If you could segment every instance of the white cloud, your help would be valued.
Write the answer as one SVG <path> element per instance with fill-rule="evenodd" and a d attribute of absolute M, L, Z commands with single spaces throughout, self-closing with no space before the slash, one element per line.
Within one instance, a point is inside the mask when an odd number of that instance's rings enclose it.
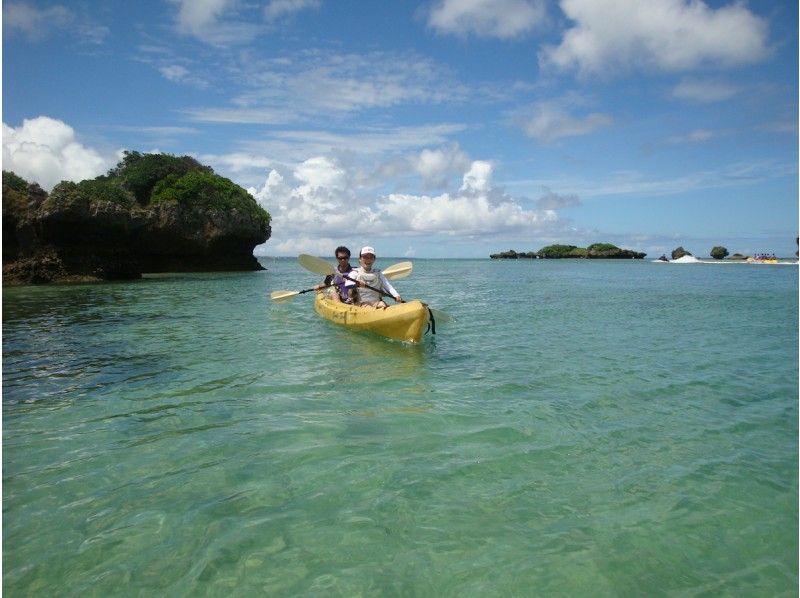
<path fill-rule="evenodd" d="M 290 173 L 282 174 L 273 168 L 261 189 L 249 190 L 272 215 L 273 235 L 269 250 L 281 253 L 314 250 L 326 253 L 343 239 L 394 237 L 422 234 L 443 235 L 449 237 L 463 235 L 489 236 L 504 232 L 547 230 L 561 226 L 557 214 L 551 209 L 528 211 L 515 200 L 494 188 L 491 182 L 493 166 L 487 161 L 473 161 L 463 176 L 461 189 L 455 193 L 443 193 L 436 196 L 394 193 L 376 198 L 359 196 L 353 186 L 353 177 L 339 162 L 326 157 L 317 157 L 304 161 Z M 301 240 L 326 239 L 322 246 L 312 246 Z"/>
<path fill-rule="evenodd" d="M 94 44 L 101 44 L 110 33 L 108 27 L 95 23 L 92 19 L 80 16 L 71 10 L 59 4 L 40 9 L 32 4 L 24 2 L 12 2 L 3 4 L 3 23 L 4 31 L 11 34 L 20 32 L 33 40 L 40 40 L 46 38 L 55 30 L 68 30 L 77 35 L 81 41 Z"/>
<path fill-rule="evenodd" d="M 222 46 L 245 43 L 250 41 L 258 34 L 258 26 L 251 21 L 241 18 L 238 12 L 239 4 L 238 0 L 174 0 L 179 6 L 176 22 L 179 32 L 196 37 L 206 43 L 217 46 Z"/>
<path fill-rule="evenodd" d="M 559 46 L 546 46 L 540 54 L 540 63 L 564 70 L 576 70 L 582 74 L 606 74 L 631 68 L 654 69 L 672 72 L 687 70 L 703 65 L 730 67 L 758 62 L 767 55 L 767 22 L 753 14 L 740 1 L 714 10 L 699 0 L 603 0 L 561 0 L 560 5 L 566 16 L 576 23 L 566 32 Z"/>
<path fill-rule="evenodd" d="M 413 169 L 423 180 L 424 185 L 428 188 L 440 188 L 445 186 L 454 173 L 461 172 L 469 165 L 469 157 L 459 148 L 458 144 L 452 144 L 446 147 L 438 149 L 425 149 L 420 153 L 412 158 Z"/>
<path fill-rule="evenodd" d="M 455 79 L 450 69 L 415 52 L 388 52 L 376 51 L 363 54 L 341 54 L 325 51 L 308 50 L 274 58 L 260 58 L 248 52 L 238 53 L 231 63 L 213 65 L 214 71 L 202 75 L 204 79 L 241 91 L 225 105 L 188 107 L 185 111 L 193 121 L 260 124 L 283 124 L 301 122 L 307 126 L 313 118 L 329 127 L 333 122 L 346 118 L 356 112 L 396 107 L 453 104 L 488 96 L 490 92 L 480 89 L 472 91 Z"/>
<path fill-rule="evenodd" d="M 329 119 L 331 111 L 339 114 L 360 110 L 416 103 L 434 104 L 460 100 L 468 96 L 464 87 L 453 81 L 448 71 L 433 61 L 417 54 L 401 54 L 381 52 L 362 54 L 336 54 L 311 51 L 295 57 L 290 61 L 277 61 L 259 62 L 251 59 L 243 68 L 247 70 L 244 75 L 251 87 L 251 91 L 236 98 L 235 103 L 241 107 L 280 106 L 294 112 L 323 114 Z"/>
<path fill-rule="evenodd" d="M 544 21 L 546 14 L 545 3 L 540 0 L 439 0 L 428 13 L 428 25 L 440 33 L 464 36 L 472 34 L 481 37 L 492 37 L 507 39 L 518 37 L 527 33 Z"/>
<path fill-rule="evenodd" d="M 228 154 L 202 154 L 198 159 L 204 164 L 208 164 L 213 166 L 215 171 L 224 170 L 234 173 L 245 173 L 252 170 L 256 170 L 263 174 L 264 169 L 269 169 L 273 167 L 273 160 L 263 156 L 244 152 L 235 152 Z"/>
<path fill-rule="evenodd" d="M 209 86 L 208 82 L 192 74 L 190 70 L 179 64 L 164 64 L 157 69 L 163 77 L 171 82 L 187 84 L 203 89 Z"/>
<path fill-rule="evenodd" d="M 180 5 L 177 20 L 179 27 L 186 32 L 196 35 L 217 24 L 218 20 L 225 10 L 234 4 L 234 0 L 180 0 Z"/>
<path fill-rule="evenodd" d="M 14 172 L 30 182 L 38 182 L 42 188 L 49 191 L 54 185 L 63 180 L 78 181 L 95 177 L 105 173 L 116 161 L 116 157 L 105 157 L 95 150 L 78 143 L 74 130 L 62 121 L 43 116 L 24 120 L 22 127 L 14 128 L 3 123 L 3 168 Z"/>
<path fill-rule="evenodd" d="M 468 197 L 460 195 L 453 196 L 445 193 L 434 197 L 403 194 L 392 194 L 383 200 L 378 205 L 384 223 L 390 225 L 390 230 L 408 234 L 424 233 L 429 234 L 444 234 L 450 236 L 472 235 L 489 236 L 504 232 L 526 230 L 533 232 L 558 221 L 557 215 L 551 211 L 526 211 L 518 204 L 510 200 L 499 204 L 492 204 L 486 195 L 480 195 Z"/>
<path fill-rule="evenodd" d="M 372 177 L 400 176 L 415 172 L 421 176 L 429 176 L 425 185 L 434 186 L 438 182 L 433 164 L 422 165 L 419 155 L 405 155 L 409 150 L 446 144 L 450 137 L 465 129 L 464 125 L 443 123 L 426 126 L 356 130 L 349 133 L 340 133 L 316 130 L 294 130 L 280 131 L 249 141 L 241 146 L 245 153 L 254 156 L 280 156 L 279 161 L 285 164 L 292 164 L 304 161 L 308 155 L 324 155 L 347 156 L 352 160 L 367 161 L 381 154 L 389 154 L 390 158 L 383 164 L 366 168 L 373 173 Z M 451 156 L 452 168 L 456 169 L 460 161 L 458 150 L 452 145 L 439 150 Z M 261 181 L 264 168 L 259 166 L 258 181 L 251 181 L 251 185 Z M 443 176 L 445 172 L 438 171 Z"/>
<path fill-rule="evenodd" d="M 487 194 L 491 189 L 491 180 L 493 168 L 490 162 L 477 160 L 472 162 L 468 171 L 464 174 L 460 191 L 474 195 L 477 194 Z"/>
<path fill-rule="evenodd" d="M 319 8 L 320 4 L 320 0 L 271 0 L 266 6 L 264 10 L 267 21 L 274 21 L 286 16 L 305 10 Z"/>
<path fill-rule="evenodd" d="M 336 192 L 346 192 L 346 172 L 332 160 L 326 157 L 314 157 L 297 166 L 294 172 L 294 176 L 301 184 L 299 188 L 304 191 L 304 195 L 311 196 L 321 190 Z"/>
<path fill-rule="evenodd" d="M 577 194 L 558 194 L 547 188 L 545 188 L 545 194 L 537 200 L 536 205 L 542 209 L 551 210 L 557 210 L 581 205 L 581 202 Z"/>
<path fill-rule="evenodd" d="M 3 26 L 8 32 L 19 31 L 34 39 L 46 37 L 51 29 L 65 27 L 72 21 L 72 14 L 65 6 L 57 5 L 44 9 L 22 2 L 13 2 L 3 4 Z"/>
<path fill-rule="evenodd" d="M 735 96 L 740 91 L 736 86 L 722 81 L 714 80 L 706 80 L 684 79 L 675 86 L 672 92 L 673 97 L 680 100 L 702 103 L 713 103 L 723 101 Z"/>
<path fill-rule="evenodd" d="M 187 77 L 189 73 L 188 69 L 180 65 L 167 65 L 159 68 L 159 71 L 167 80 L 179 82 Z"/>
<path fill-rule="evenodd" d="M 323 235 L 332 234 L 349 228 L 349 221 L 355 214 L 353 208 L 355 195 L 349 187 L 347 174 L 336 161 L 326 157 L 314 157 L 301 163 L 290 173 L 283 175 L 274 169 L 270 171 L 267 179 L 261 189 L 249 189 L 250 193 L 269 211 L 272 217 L 273 229 L 289 237 L 299 234 L 308 236 L 311 231 Z"/>
<path fill-rule="evenodd" d="M 528 136 L 542 141 L 549 142 L 565 137 L 586 135 L 600 128 L 611 125 L 613 120 L 609 115 L 595 112 L 582 116 L 575 116 L 566 112 L 560 103 L 549 101 L 538 103 L 530 107 L 528 113 L 520 115 L 517 119 Z"/>

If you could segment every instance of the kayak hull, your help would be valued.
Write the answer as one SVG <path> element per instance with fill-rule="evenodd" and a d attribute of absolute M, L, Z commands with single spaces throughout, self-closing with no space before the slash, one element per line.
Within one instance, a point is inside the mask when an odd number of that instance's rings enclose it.
<path fill-rule="evenodd" d="M 426 305 L 417 300 L 392 305 L 384 309 L 378 308 L 356 306 L 330 300 L 324 293 L 317 293 L 314 306 L 317 313 L 330 321 L 357 331 L 368 331 L 394 340 L 412 343 L 419 343 L 427 328 L 431 316 Z"/>

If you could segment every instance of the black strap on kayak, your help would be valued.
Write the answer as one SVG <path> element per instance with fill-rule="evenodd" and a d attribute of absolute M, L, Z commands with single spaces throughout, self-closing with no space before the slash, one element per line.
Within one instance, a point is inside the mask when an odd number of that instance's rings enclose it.
<path fill-rule="evenodd" d="M 425 306 L 429 313 L 429 321 L 426 333 L 430 331 L 434 336 L 436 333 L 435 319 L 431 309 L 426 305 Z"/>

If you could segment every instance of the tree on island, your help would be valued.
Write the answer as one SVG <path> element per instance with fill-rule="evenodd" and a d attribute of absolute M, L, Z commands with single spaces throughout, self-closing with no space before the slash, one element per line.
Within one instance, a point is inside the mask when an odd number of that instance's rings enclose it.
<path fill-rule="evenodd" d="M 501 253 L 490 254 L 490 258 L 497 259 L 537 258 L 546 259 L 641 259 L 645 257 L 646 253 L 621 248 L 609 243 L 596 243 L 584 248 L 573 245 L 559 244 L 548 245 L 535 252 L 517 252 L 512 249 Z"/>
<path fill-rule="evenodd" d="M 587 249 L 578 247 L 573 245 L 554 244 L 541 248 L 537 253 L 538 256 L 545 259 L 566 258 L 585 258 L 587 254 Z"/>
<path fill-rule="evenodd" d="M 725 257 L 729 255 L 727 248 L 720 246 L 716 246 L 711 249 L 710 256 L 715 259 L 720 260 L 724 259 Z"/>

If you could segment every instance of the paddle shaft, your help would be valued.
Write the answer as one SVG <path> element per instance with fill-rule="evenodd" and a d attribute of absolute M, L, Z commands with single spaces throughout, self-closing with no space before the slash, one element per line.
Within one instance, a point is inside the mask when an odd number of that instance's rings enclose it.
<path fill-rule="evenodd" d="M 350 277 L 346 275 L 343 275 L 343 278 L 364 286 L 364 287 L 379 293 L 382 296 L 388 296 L 388 293 L 387 293 L 381 289 L 371 286 Z M 400 302 L 406 302 L 401 300 Z"/>
<path fill-rule="evenodd" d="M 271 300 L 278 302 L 284 302 L 289 300 L 298 295 L 314 291 L 318 289 L 315 287 L 299 291 L 276 291 L 271 294 Z M 327 288 L 333 285 L 325 285 L 320 288 Z"/>

